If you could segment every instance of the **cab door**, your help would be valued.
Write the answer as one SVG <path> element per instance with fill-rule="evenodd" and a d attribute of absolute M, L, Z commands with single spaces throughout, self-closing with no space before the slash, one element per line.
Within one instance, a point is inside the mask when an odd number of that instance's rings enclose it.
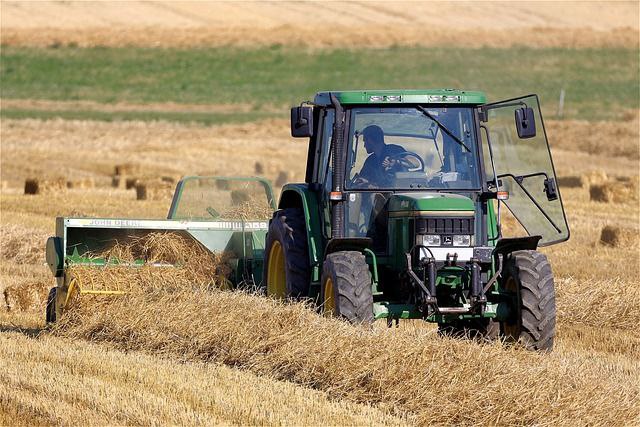
<path fill-rule="evenodd" d="M 508 191 L 508 198 L 504 203 L 530 236 L 541 236 L 540 247 L 566 241 L 569 237 L 569 231 L 540 109 L 537 94 L 523 97 L 484 105 L 479 108 L 483 146 L 488 151 L 490 163 L 485 165 L 488 186 L 498 191 Z"/>

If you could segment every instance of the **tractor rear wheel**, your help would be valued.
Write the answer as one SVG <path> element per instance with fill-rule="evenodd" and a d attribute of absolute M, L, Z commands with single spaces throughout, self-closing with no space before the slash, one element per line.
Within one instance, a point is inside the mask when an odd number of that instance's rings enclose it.
<path fill-rule="evenodd" d="M 47 299 L 46 308 L 46 323 L 54 323 L 56 320 L 56 306 L 57 286 L 50 289 Z"/>
<path fill-rule="evenodd" d="M 373 308 L 373 296 L 371 284 L 371 274 L 364 255 L 355 251 L 340 251 L 329 254 L 325 260 L 321 280 L 321 300 L 323 304 L 323 312 L 328 316 L 335 316 L 344 318 L 352 323 L 369 324 L 374 321 Z"/>
<path fill-rule="evenodd" d="M 513 315 L 508 321 L 501 322 L 501 334 L 511 341 L 523 343 L 530 350 L 552 351 L 555 334 L 556 312 L 555 292 L 553 276 L 550 264 L 545 255 L 534 250 L 523 250 L 511 253 L 505 261 L 503 289 L 514 294 Z"/>
<path fill-rule="evenodd" d="M 279 298 L 299 298 L 308 296 L 310 281 L 310 268 L 304 215 L 302 209 L 288 208 L 277 211 L 270 223 L 265 248 L 264 281 L 266 285 L 267 295 Z"/>

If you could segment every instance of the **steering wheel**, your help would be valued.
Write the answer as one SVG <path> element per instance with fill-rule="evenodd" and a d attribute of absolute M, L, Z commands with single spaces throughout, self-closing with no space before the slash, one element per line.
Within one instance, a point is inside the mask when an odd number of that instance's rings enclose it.
<path fill-rule="evenodd" d="M 422 158 L 417 153 L 409 151 L 405 151 L 386 157 L 390 160 L 398 160 L 398 162 L 401 166 L 405 167 L 408 172 L 414 172 L 418 171 L 423 172 L 425 171 L 425 164 Z M 420 166 L 416 167 L 411 163 L 406 160 L 407 159 L 402 160 L 400 159 L 408 157 L 412 157 L 418 160 Z"/>

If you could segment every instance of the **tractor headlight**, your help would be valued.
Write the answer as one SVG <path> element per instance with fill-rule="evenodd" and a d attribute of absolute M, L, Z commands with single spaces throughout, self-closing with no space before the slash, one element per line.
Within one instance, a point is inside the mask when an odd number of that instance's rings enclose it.
<path fill-rule="evenodd" d="M 459 246 L 457 247 L 464 246 L 471 246 L 471 236 L 469 235 L 454 235 L 452 241 L 453 246 Z"/>
<path fill-rule="evenodd" d="M 422 241 L 418 243 L 428 247 L 431 246 L 440 246 L 441 244 L 441 239 L 439 235 L 423 235 L 418 238 L 422 237 Z"/>

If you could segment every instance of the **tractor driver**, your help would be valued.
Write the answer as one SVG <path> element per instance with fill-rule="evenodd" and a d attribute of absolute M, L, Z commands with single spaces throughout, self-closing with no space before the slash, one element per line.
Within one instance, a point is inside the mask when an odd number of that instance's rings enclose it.
<path fill-rule="evenodd" d="M 395 144 L 385 144 L 384 139 L 384 133 L 381 127 L 374 125 L 370 125 L 362 130 L 365 150 L 369 155 L 365 161 L 362 168 L 353 183 L 358 186 L 363 187 L 383 188 L 391 186 L 393 178 L 393 172 L 403 169 L 404 163 L 399 158 L 401 154 L 407 152 L 404 148 Z"/>

